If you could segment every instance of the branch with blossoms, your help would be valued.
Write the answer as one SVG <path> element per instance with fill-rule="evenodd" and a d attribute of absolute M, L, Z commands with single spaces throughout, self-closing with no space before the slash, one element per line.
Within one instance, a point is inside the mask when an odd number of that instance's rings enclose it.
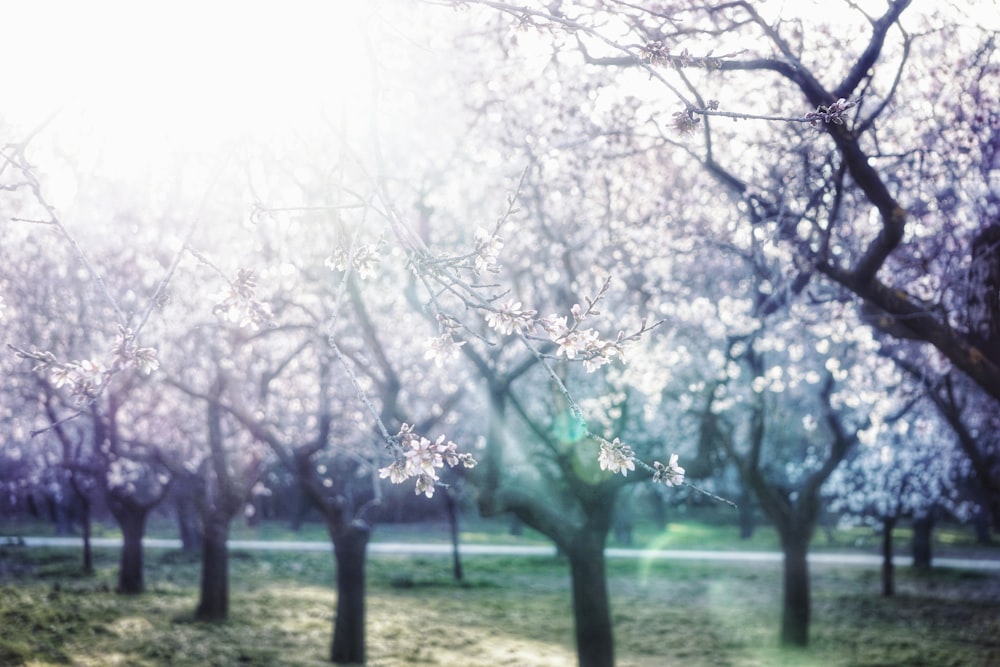
<path fill-rule="evenodd" d="M 92 359 L 61 361 L 50 351 L 26 350 L 11 344 L 7 344 L 18 358 L 34 361 L 33 372 L 48 376 L 53 387 L 67 389 L 79 409 L 96 400 L 108 385 L 112 377 L 127 369 L 133 368 L 148 376 L 159 367 L 156 348 L 140 347 L 136 344 L 134 334 L 131 329 L 120 327 L 111 351 L 110 363 Z M 79 410 L 74 414 L 43 429 L 32 431 L 33 437 L 80 415 L 83 410 Z"/>
<path fill-rule="evenodd" d="M 650 473 L 653 481 L 670 487 L 684 486 L 736 509 L 736 503 L 685 481 L 685 470 L 678 462 L 678 454 L 672 453 L 666 464 L 655 460 L 650 464 L 636 457 L 634 450 L 616 438 L 611 441 L 587 428 L 582 408 L 548 361 L 563 356 L 570 360 L 580 360 L 589 374 L 617 359 L 625 362 L 625 344 L 635 341 L 665 321 L 659 320 L 650 325 L 644 317 L 638 329 L 630 334 L 620 331 L 614 340 L 602 340 L 598 331 L 580 326 L 588 317 L 599 316 L 598 305 L 610 291 L 612 276 L 608 276 L 595 297 L 584 296 L 586 307 L 576 303 L 571 309 L 572 324 L 566 316 L 551 315 L 545 318 L 537 318 L 537 311 L 524 308 L 522 303 L 509 299 L 498 307 L 482 300 L 464 299 L 465 303 L 486 311 L 485 319 L 490 328 L 503 336 L 516 335 L 536 358 L 566 401 L 571 413 L 581 424 L 584 436 L 600 444 L 598 461 L 602 470 L 625 476 L 638 467 Z M 457 341 L 454 336 L 460 325 L 452 318 L 441 315 L 439 309 L 438 320 L 445 333 L 433 341 L 427 355 L 436 358 L 456 356 L 465 341 Z M 557 345 L 555 356 L 544 353 L 534 342 L 551 343 Z M 477 249 L 502 247 L 502 241 L 497 244 L 477 243 Z M 536 335 L 538 329 L 546 334 L 547 338 Z"/>
<path fill-rule="evenodd" d="M 630 334 L 621 331 L 614 340 L 603 340 L 596 330 L 580 326 L 587 318 L 600 315 L 597 307 L 610 291 L 611 277 L 607 278 L 595 297 L 584 297 L 586 305 L 576 304 L 570 309 L 570 317 L 555 315 L 540 319 L 535 310 L 524 308 L 521 302 L 509 299 L 498 307 L 478 293 L 484 286 L 467 283 L 453 272 L 460 263 L 452 261 L 429 261 L 424 256 L 411 254 L 410 265 L 425 288 L 435 309 L 440 335 L 431 339 L 425 356 L 440 365 L 459 354 L 466 341 L 455 339 L 460 330 L 473 331 L 446 313 L 431 282 L 437 282 L 445 290 L 457 296 L 469 308 L 484 311 L 486 324 L 501 336 L 517 335 L 540 363 L 566 400 L 572 414 L 583 426 L 583 435 L 600 443 L 598 462 L 602 470 L 627 476 L 637 465 L 650 473 L 654 482 L 672 486 L 684 485 L 685 469 L 679 465 L 677 454 L 672 454 L 665 465 L 658 461 L 648 464 L 635 456 L 634 450 L 617 439 L 610 441 L 586 427 L 582 409 L 548 360 L 561 357 L 582 362 L 589 374 L 617 359 L 624 361 L 626 345 L 663 323 L 659 321 L 650 326 L 644 318 L 638 330 Z M 448 451 L 452 443 L 445 443 L 442 436 L 433 446 L 425 439 L 415 439 L 401 431 L 401 437 L 405 438 L 404 457 L 380 471 L 380 476 L 398 484 L 413 476 L 418 476 L 417 493 L 431 489 L 436 478 L 426 475 L 426 459 L 437 454 L 446 462 L 443 452 Z M 476 275 L 496 271 L 503 240 L 499 235 L 500 220 L 491 235 L 481 229 L 476 232 L 472 266 Z M 555 355 L 542 353 L 535 341 L 555 344 Z M 507 217 L 513 209 L 514 196 L 508 198 Z M 690 485 L 686 485 L 713 497 L 717 497 Z M 536 335 L 537 331 L 545 332 L 546 337 Z"/>
<path fill-rule="evenodd" d="M 851 100 L 841 98 L 829 105 L 822 105 L 802 116 L 788 116 L 719 110 L 719 101 L 710 99 L 705 107 L 689 106 L 672 114 L 670 126 L 680 135 L 692 135 L 701 125 L 701 117 L 722 117 L 737 120 L 762 120 L 775 122 L 808 123 L 818 128 L 831 124 L 844 126 L 847 116 L 847 111 L 857 106 L 861 100 L 860 96 Z"/>
<path fill-rule="evenodd" d="M 860 99 L 847 100 L 842 98 L 828 105 L 822 105 L 800 117 L 721 111 L 716 100 L 703 107 L 695 104 L 662 73 L 664 69 L 682 70 L 691 68 L 711 71 L 746 67 L 746 62 L 735 59 L 746 51 L 744 50 L 715 55 L 711 51 L 702 55 L 693 54 L 686 47 L 675 53 L 664 38 L 647 39 L 641 44 L 623 42 L 602 33 L 597 26 L 584 23 L 579 17 L 571 18 L 558 4 L 537 8 L 496 0 L 436 0 L 442 4 L 475 4 L 491 8 L 514 19 L 517 30 L 534 29 L 558 29 L 575 37 L 585 63 L 605 67 L 638 67 L 669 90 L 683 105 L 683 110 L 672 114 L 671 125 L 681 135 L 691 135 L 698 129 L 702 116 L 719 116 L 739 120 L 751 119 L 783 122 L 806 123 L 821 127 L 828 124 L 843 125 L 846 117 L 845 112 L 859 103 Z M 584 42 L 584 37 L 603 45 L 612 52 L 620 54 L 600 57 L 592 55 Z M 776 35 L 765 24 L 757 11 L 747 3 L 739 3 L 750 14 L 751 20 L 764 26 L 772 40 Z M 650 13 L 662 20 L 669 17 L 631 4 L 632 9 Z M 788 49 L 783 49 L 783 55 L 791 60 L 787 67 L 796 67 L 797 63 Z"/>
<path fill-rule="evenodd" d="M 3 159 L 0 174 L 8 167 L 18 170 L 25 180 L 11 188 L 15 190 L 23 186 L 27 187 L 47 217 L 39 220 L 11 217 L 13 221 L 44 225 L 54 228 L 68 244 L 77 260 L 83 265 L 116 316 L 118 331 L 111 353 L 110 363 L 106 365 L 99 359 L 90 359 L 61 362 L 50 351 L 40 351 L 33 347 L 30 351 L 7 344 L 19 358 L 35 361 L 34 373 L 50 372 L 50 379 L 55 387 L 67 387 L 80 409 L 45 428 L 33 431 L 32 436 L 40 435 L 82 415 L 84 407 L 96 401 L 116 374 L 128 368 L 135 368 L 148 375 L 159 367 L 156 348 L 140 347 L 136 342 L 157 305 L 161 305 L 165 294 L 177 270 L 184 252 L 200 221 L 194 215 L 188 225 L 182 245 L 174 255 L 166 271 L 157 283 L 154 291 L 136 324 L 132 325 L 132 317 L 127 317 L 102 276 L 76 239 L 57 214 L 57 210 L 46 197 L 39 180 L 25 153 L 29 142 L 43 130 L 54 117 L 55 112 L 18 145 L 6 147 L 0 154 Z M 205 190 L 200 208 L 203 208 L 215 186 L 214 180 Z M 0 296 L 0 317 L 3 313 L 2 295 Z"/>
<path fill-rule="evenodd" d="M 422 494 L 431 499 L 440 480 L 436 470 L 443 468 L 445 464 L 453 468 L 460 464 L 466 468 L 476 467 L 476 461 L 470 454 L 458 452 L 457 445 L 442 435 L 434 442 L 413 432 L 411 426 L 404 422 L 394 439 L 398 444 L 398 453 L 393 463 L 379 470 L 380 478 L 389 478 L 392 483 L 399 484 L 416 476 L 415 494 Z"/>

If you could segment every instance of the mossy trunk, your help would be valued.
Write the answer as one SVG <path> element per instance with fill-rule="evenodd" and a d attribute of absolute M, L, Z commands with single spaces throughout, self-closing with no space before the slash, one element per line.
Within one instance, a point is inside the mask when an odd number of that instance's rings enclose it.
<path fill-rule="evenodd" d="M 368 525 L 356 521 L 336 532 L 333 539 L 337 584 L 337 600 L 330 660 L 335 664 L 350 665 L 360 665 L 365 663 L 365 577 L 366 551 L 371 532 Z"/>

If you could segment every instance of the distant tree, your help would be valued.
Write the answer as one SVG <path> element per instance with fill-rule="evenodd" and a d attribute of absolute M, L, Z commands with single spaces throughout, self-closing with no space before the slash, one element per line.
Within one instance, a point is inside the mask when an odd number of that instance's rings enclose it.
<path fill-rule="evenodd" d="M 960 495 L 961 461 L 946 424 L 923 403 L 916 405 L 910 399 L 903 401 L 901 409 L 907 413 L 894 415 L 883 432 L 873 441 L 862 445 L 848 463 L 835 471 L 823 494 L 830 498 L 829 511 L 841 514 L 846 523 L 866 523 L 880 530 L 882 539 L 882 593 L 886 596 L 894 595 L 893 531 L 901 519 L 910 518 L 915 522 L 928 520 L 939 509 L 963 517 L 970 513 L 970 503 Z"/>

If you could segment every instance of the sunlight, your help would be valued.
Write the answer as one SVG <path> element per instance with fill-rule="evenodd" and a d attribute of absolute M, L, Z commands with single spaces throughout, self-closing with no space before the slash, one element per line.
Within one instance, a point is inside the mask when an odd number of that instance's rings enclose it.
<path fill-rule="evenodd" d="M 24 3 L 8 8 L 6 35 L 0 56 L 9 66 L 5 120 L 24 134 L 54 110 L 60 110 L 55 129 L 73 139 L 98 143 L 108 158 L 125 168 L 173 151 L 210 150 L 234 138 L 258 139 L 276 131 L 293 131 L 326 117 L 352 126 L 364 121 L 371 104 L 373 78 L 364 35 L 375 3 L 283 3 L 279 5 L 236 2 L 148 4 L 118 2 L 92 3 Z"/>

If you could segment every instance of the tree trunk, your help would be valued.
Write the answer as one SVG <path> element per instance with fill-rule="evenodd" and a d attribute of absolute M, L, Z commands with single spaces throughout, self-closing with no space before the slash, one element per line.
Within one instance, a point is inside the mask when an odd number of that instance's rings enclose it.
<path fill-rule="evenodd" d="M 218 621 L 225 620 L 228 614 L 228 550 L 227 543 L 229 526 L 227 517 L 214 517 L 204 522 L 200 599 L 196 612 L 196 619 L 203 621 Z"/>
<path fill-rule="evenodd" d="M 194 553 L 202 550 L 202 528 L 197 505 L 195 499 L 197 491 L 196 485 L 200 483 L 200 480 L 185 479 L 175 491 L 176 497 L 174 504 L 182 550 L 189 553 Z"/>
<path fill-rule="evenodd" d="M 123 594 L 140 594 L 144 589 L 143 539 L 148 510 L 146 508 L 122 505 L 113 513 L 122 531 L 123 537 L 117 592 Z"/>
<path fill-rule="evenodd" d="M 90 575 L 94 572 L 91 541 L 92 529 L 91 503 L 75 474 L 71 474 L 69 479 L 71 488 L 77 501 L 78 511 L 82 530 L 83 552 L 82 556 L 83 560 L 83 572 Z"/>
<path fill-rule="evenodd" d="M 599 534 L 595 532 L 582 530 L 567 551 L 571 572 L 575 633 L 579 667 L 614 667 L 614 643 L 606 578 L 604 554 L 603 550 L 606 531 Z"/>
<path fill-rule="evenodd" d="M 748 540 L 753 537 L 755 529 L 755 508 L 753 496 L 749 489 L 745 489 L 741 496 L 739 514 L 739 536 L 741 540 Z"/>
<path fill-rule="evenodd" d="M 365 660 L 365 575 L 366 551 L 371 532 L 370 526 L 362 522 L 355 521 L 334 533 L 333 542 L 337 574 L 337 600 L 330 660 L 336 664 L 363 664 Z"/>
<path fill-rule="evenodd" d="M 791 535 L 782 535 L 782 544 L 784 553 L 783 598 L 781 645 L 804 647 L 808 645 L 811 607 L 810 596 L 810 583 L 808 567 L 808 531 L 793 530 Z"/>
<path fill-rule="evenodd" d="M 893 541 L 893 532 L 896 520 L 895 518 L 884 518 L 883 523 L 882 550 L 883 560 L 881 573 L 882 575 L 882 595 L 888 597 L 893 596 L 895 591 L 894 586 Z"/>
<path fill-rule="evenodd" d="M 82 539 L 83 539 L 83 569 L 86 574 L 92 574 L 94 571 L 91 539 L 92 527 L 92 523 L 89 500 L 84 499 L 81 505 Z"/>
<path fill-rule="evenodd" d="M 925 516 L 913 519 L 913 536 L 912 543 L 913 567 L 919 570 L 930 570 L 932 565 L 932 530 L 934 521 L 932 513 L 929 513 Z"/>
<path fill-rule="evenodd" d="M 453 561 L 453 576 L 456 581 L 462 581 L 463 577 L 463 571 L 460 553 L 459 544 L 458 513 L 455 492 L 450 488 L 446 488 L 443 494 L 445 501 L 451 536 Z"/>

